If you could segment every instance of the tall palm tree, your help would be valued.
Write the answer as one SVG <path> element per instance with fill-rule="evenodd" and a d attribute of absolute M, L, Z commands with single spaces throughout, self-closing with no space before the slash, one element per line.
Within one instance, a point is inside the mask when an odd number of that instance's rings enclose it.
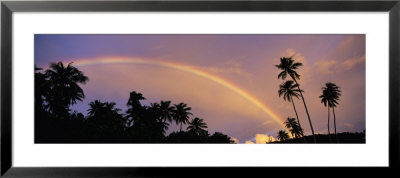
<path fill-rule="evenodd" d="M 289 139 L 289 136 L 287 132 L 283 130 L 280 130 L 279 129 L 277 138 L 281 141 L 285 141 L 285 140 Z"/>
<path fill-rule="evenodd" d="M 140 102 L 141 100 L 145 100 L 146 98 L 145 99 L 141 93 L 138 93 L 134 91 L 132 91 L 131 93 L 130 91 L 130 96 L 128 100 L 127 105 L 133 107 L 141 107 L 141 103 Z"/>
<path fill-rule="evenodd" d="M 300 128 L 298 124 L 295 119 L 296 118 L 287 118 L 287 121 L 284 122 L 285 126 L 288 128 L 291 133 L 292 137 L 294 136 L 295 138 L 299 138 L 303 135 L 303 131 L 302 128 Z"/>
<path fill-rule="evenodd" d="M 187 129 L 190 132 L 192 132 L 196 134 L 197 135 L 201 135 L 207 132 L 205 129 L 208 128 L 206 122 L 205 124 L 204 120 L 197 117 L 195 117 L 191 122 L 190 120 L 189 125 Z"/>
<path fill-rule="evenodd" d="M 327 90 L 323 90 L 323 94 L 318 97 L 321 98 L 321 103 L 323 103 L 325 107 L 329 108 L 328 109 L 328 137 L 330 142 L 331 142 L 330 129 L 330 113 L 329 98 L 329 94 Z"/>
<path fill-rule="evenodd" d="M 182 131 L 182 124 L 186 124 L 189 120 L 189 116 L 193 114 L 189 112 L 191 109 L 191 107 L 186 107 L 188 106 L 184 103 L 174 104 L 175 109 L 174 110 L 174 119 L 176 122 L 176 124 L 180 124 L 180 131 Z"/>
<path fill-rule="evenodd" d="M 300 90 L 295 88 L 299 87 L 298 86 L 298 84 L 294 84 L 294 81 L 289 80 L 280 85 L 278 92 L 280 98 L 283 94 L 283 98 L 285 101 L 292 102 L 293 107 L 296 115 L 297 121 L 298 124 L 300 128 L 302 128 L 300 123 L 297 111 L 293 100 L 293 96 L 297 98 L 299 98 L 299 96 Z"/>
<path fill-rule="evenodd" d="M 69 106 L 74 104 L 78 101 L 82 101 L 85 96 L 83 91 L 79 84 L 84 84 L 90 79 L 70 63 L 66 66 L 61 62 L 57 63 L 51 63 L 49 69 L 45 70 L 45 75 L 49 82 L 49 97 L 45 100 L 48 104 L 47 107 L 51 113 L 58 117 L 64 117 L 68 114 Z"/>
<path fill-rule="evenodd" d="M 329 129 L 329 108 L 332 108 L 334 119 L 334 127 L 336 140 L 338 143 L 338 139 L 336 129 L 336 121 L 335 112 L 334 108 L 340 103 L 338 101 L 340 100 L 341 92 L 340 87 L 333 83 L 329 82 L 324 85 L 326 86 L 322 88 L 323 92 L 323 94 L 318 98 L 321 98 L 321 103 L 324 103 L 325 106 L 328 106 L 328 133 L 330 132 Z"/>
<path fill-rule="evenodd" d="M 143 108 L 140 102 L 141 100 L 145 100 L 145 99 L 141 93 L 138 93 L 134 91 L 131 92 L 127 103 L 128 109 L 126 112 L 127 114 L 127 119 L 129 120 L 127 124 L 128 124 L 129 127 L 133 121 L 134 122 L 139 116 L 139 115 L 143 113 L 144 107 Z"/>
<path fill-rule="evenodd" d="M 171 101 L 161 101 L 160 104 L 160 108 L 161 116 L 164 121 L 172 122 L 173 118 L 173 114 L 174 108 L 175 107 L 171 106 Z"/>
<path fill-rule="evenodd" d="M 281 78 L 284 80 L 285 80 L 288 75 L 290 76 L 297 85 L 298 89 L 304 105 L 308 118 L 308 119 L 313 136 L 314 142 L 315 143 L 316 143 L 316 139 L 310 116 L 308 110 L 305 100 L 297 80 L 300 80 L 300 76 L 296 71 L 298 68 L 299 67 L 303 65 L 302 63 L 298 62 L 293 62 L 295 61 L 291 58 L 293 57 L 284 57 L 280 58 L 280 63 L 279 65 L 275 65 L 277 68 L 282 70 L 278 75 L 278 79 Z"/>

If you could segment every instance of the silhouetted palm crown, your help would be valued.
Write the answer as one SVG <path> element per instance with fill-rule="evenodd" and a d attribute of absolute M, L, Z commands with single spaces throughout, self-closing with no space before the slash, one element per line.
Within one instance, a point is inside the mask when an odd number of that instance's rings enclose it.
<path fill-rule="evenodd" d="M 198 135 L 199 135 L 206 132 L 206 130 L 204 129 L 208 128 L 206 122 L 205 124 L 204 120 L 196 117 L 191 121 L 190 120 L 189 125 L 187 129 L 189 131 L 197 134 Z"/>
<path fill-rule="evenodd" d="M 181 124 L 181 129 L 179 130 L 182 130 L 182 124 L 186 124 L 189 120 L 189 116 L 193 114 L 189 112 L 191 109 L 190 107 L 186 107 L 188 106 L 184 103 L 178 103 L 180 104 L 175 104 L 174 115 L 173 113 L 176 124 Z"/>
<path fill-rule="evenodd" d="M 279 97 L 281 97 L 283 95 L 284 100 L 291 101 L 291 100 L 293 96 L 297 98 L 299 97 L 299 94 L 300 90 L 296 88 L 298 88 L 298 84 L 295 84 L 295 82 L 290 80 L 287 81 L 280 85 L 280 87 L 278 91 Z"/>
<path fill-rule="evenodd" d="M 340 95 L 341 97 L 341 92 L 339 88 L 336 84 L 332 83 L 328 82 L 330 83 L 326 83 L 326 86 L 322 88 L 323 92 L 323 94 L 318 97 L 321 98 L 321 103 L 324 103 L 324 106 L 335 107 L 338 103 Z"/>
<path fill-rule="evenodd" d="M 296 118 L 287 118 L 287 120 L 288 121 L 284 122 L 286 127 L 289 129 L 290 129 L 291 135 L 296 137 L 300 137 L 301 136 L 303 132 L 302 128 L 300 128 L 298 124 L 295 119 Z"/>
<path fill-rule="evenodd" d="M 141 100 L 145 100 L 145 99 L 141 93 L 138 93 L 134 91 L 130 92 L 129 98 L 127 103 L 128 109 L 126 112 L 127 114 L 127 119 L 129 120 L 128 125 L 129 125 L 133 122 L 138 119 L 138 118 L 142 113 L 144 108 L 142 106 L 140 102 Z"/>
<path fill-rule="evenodd" d="M 134 91 L 132 91 L 131 93 L 130 91 L 130 96 L 128 101 L 127 104 L 128 106 L 137 107 L 141 107 L 140 99 L 141 100 L 145 100 L 146 98 L 145 99 L 141 93 L 138 93 Z"/>
<path fill-rule="evenodd" d="M 282 141 L 289 139 L 289 136 L 287 132 L 283 130 L 279 130 L 278 135 L 277 139 L 278 138 L 281 142 Z"/>
<path fill-rule="evenodd" d="M 89 103 L 90 108 L 88 110 L 88 121 L 97 125 L 97 126 L 108 127 L 121 127 L 124 125 L 125 121 L 120 113 L 118 112 L 122 110 L 118 108 L 115 108 L 116 103 L 112 102 L 102 102 L 98 100 Z"/>
<path fill-rule="evenodd" d="M 88 77 L 86 76 L 80 71 L 70 63 L 66 66 L 61 62 L 56 63 L 51 63 L 49 69 L 45 70 L 45 75 L 49 82 L 49 93 L 51 93 L 49 98 L 47 98 L 48 108 L 51 111 L 56 115 L 61 115 L 66 114 L 69 105 L 75 104 L 77 101 L 81 101 L 85 97 L 84 93 L 82 89 L 78 84 L 84 84 L 88 81 Z"/>
<path fill-rule="evenodd" d="M 285 80 L 288 74 L 290 76 L 294 79 L 292 80 L 300 79 L 300 75 L 294 70 L 298 69 L 298 67 L 302 66 L 302 63 L 298 63 L 297 61 L 296 64 L 292 58 L 293 57 L 284 57 L 280 58 L 280 63 L 279 65 L 275 65 L 277 68 L 282 70 L 283 71 L 278 74 L 278 79 L 281 78 L 284 80 L 284 78 Z"/>
<path fill-rule="evenodd" d="M 173 118 L 173 114 L 174 108 L 175 107 L 171 106 L 171 101 L 161 101 L 160 104 L 161 117 L 165 120 L 164 121 L 172 122 Z"/>

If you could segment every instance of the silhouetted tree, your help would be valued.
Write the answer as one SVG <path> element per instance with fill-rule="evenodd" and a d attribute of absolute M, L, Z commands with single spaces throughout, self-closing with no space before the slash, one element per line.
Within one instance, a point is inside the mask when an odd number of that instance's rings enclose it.
<path fill-rule="evenodd" d="M 287 132 L 283 130 L 279 130 L 278 132 L 278 136 L 277 137 L 279 141 L 284 141 L 290 138 L 289 137 L 289 136 Z"/>
<path fill-rule="evenodd" d="M 166 143 L 230 143 L 230 139 L 228 136 L 218 132 L 211 136 L 206 129 L 207 126 L 203 119 L 196 118 L 189 122 L 190 111 L 192 109 L 182 102 L 171 107 L 171 101 L 162 101 L 159 103 L 152 103 L 148 106 L 142 105 L 141 100 L 145 100 L 142 94 L 134 91 L 130 92 L 125 116 L 119 112 L 122 110 L 116 107 L 116 103 L 112 102 L 103 102 L 96 100 L 89 103 L 89 108 L 86 116 L 76 111 L 70 112 L 70 106 L 84 99 L 85 95 L 79 84 L 84 84 L 88 81 L 87 77 L 70 63 L 66 66 L 61 62 L 56 63 L 51 63 L 50 66 L 44 73 L 40 72 L 42 69 L 35 66 L 35 142 L 40 143 Z M 165 135 L 169 125 L 173 121 L 180 125 L 180 132 L 173 132 L 167 136 Z M 182 131 L 182 124 L 189 123 L 188 132 Z"/>
<path fill-rule="evenodd" d="M 85 97 L 84 93 L 82 89 L 78 84 L 84 84 L 88 81 L 88 77 L 86 76 L 80 71 L 70 63 L 66 66 L 61 62 L 56 63 L 51 63 L 49 68 L 45 72 L 46 79 L 49 81 L 48 89 L 48 95 L 45 100 L 47 104 L 46 107 L 55 117 L 66 117 L 69 111 L 69 106 L 74 104 L 78 101 L 82 101 Z"/>
<path fill-rule="evenodd" d="M 285 126 L 288 128 L 291 133 L 292 137 L 294 136 L 295 138 L 299 138 L 303 135 L 303 131 L 302 128 L 300 128 L 298 124 L 295 119 L 296 118 L 287 118 L 287 121 L 284 122 Z"/>
<path fill-rule="evenodd" d="M 161 131 L 164 135 L 165 133 L 165 132 L 168 128 L 169 125 L 164 118 L 165 117 L 162 109 L 161 108 L 161 104 L 156 103 L 152 103 L 151 102 L 150 107 L 147 108 L 148 112 L 152 113 L 152 117 L 155 117 L 155 120 L 153 121 L 157 122 L 157 123 L 161 129 Z"/>
<path fill-rule="evenodd" d="M 298 84 L 294 84 L 294 81 L 289 80 L 280 85 L 278 92 L 280 98 L 283 94 L 283 98 L 286 102 L 287 99 L 287 101 L 292 103 L 296 115 L 297 121 L 297 122 L 300 128 L 302 128 L 300 123 L 298 115 L 296 109 L 293 99 L 293 96 L 297 98 L 298 98 L 300 91 L 301 90 L 295 88 L 298 88 Z"/>
<path fill-rule="evenodd" d="M 327 90 L 323 90 L 323 94 L 318 97 L 321 98 L 321 103 L 323 103 L 326 108 L 327 106 L 328 110 L 328 133 L 329 141 L 332 142 L 331 140 L 330 129 L 330 107 L 328 103 L 329 103 L 329 94 Z"/>
<path fill-rule="evenodd" d="M 336 121 L 335 112 L 334 108 L 339 104 L 338 102 L 341 95 L 341 90 L 339 89 L 340 87 L 333 83 L 329 82 L 324 85 L 326 86 L 322 88 L 323 92 L 323 94 L 318 98 L 321 98 L 321 103 L 324 103 L 324 106 L 328 106 L 328 132 L 330 136 L 329 119 L 329 118 L 330 112 L 329 114 L 329 109 L 332 108 L 334 119 L 334 125 L 336 141 L 338 142 L 338 138 L 336 130 Z"/>
<path fill-rule="evenodd" d="M 280 64 L 278 65 L 274 65 L 279 69 L 283 71 L 278 74 L 278 79 L 281 78 L 284 80 L 286 79 L 287 75 L 289 75 L 295 83 L 296 83 L 306 111 L 308 118 L 311 130 L 313 135 L 314 141 L 314 143 L 316 143 L 316 139 L 310 116 L 308 110 L 305 100 L 303 96 L 302 91 L 300 88 L 300 86 L 297 81 L 298 80 L 300 80 L 300 75 L 295 71 L 299 68 L 298 67 L 302 66 L 302 63 L 298 62 L 293 62 L 295 61 L 291 58 L 293 57 L 283 57 L 281 58 L 280 59 Z"/>
<path fill-rule="evenodd" d="M 224 134 L 219 132 L 216 132 L 208 138 L 208 143 L 234 143 L 234 141 L 228 136 Z"/>
<path fill-rule="evenodd" d="M 35 109 L 43 109 L 44 111 L 44 101 L 48 96 L 49 86 L 50 82 L 46 79 L 46 75 L 40 72 L 42 69 L 35 66 L 35 105 Z"/>
<path fill-rule="evenodd" d="M 45 100 L 49 95 L 48 90 L 49 92 L 49 83 L 44 74 L 40 72 L 42 69 L 35 66 L 35 73 L 34 78 L 35 86 L 34 85 L 35 92 L 34 90 L 35 95 L 34 99 L 35 107 L 34 105 L 35 125 L 35 141 L 43 141 L 48 139 L 49 137 L 49 132 L 51 127 L 49 119 L 50 119 L 50 113 L 48 113 L 45 109 Z"/>
<path fill-rule="evenodd" d="M 145 99 L 141 93 L 138 93 L 134 91 L 133 91 L 131 92 L 130 93 L 129 98 L 127 103 L 128 109 L 126 112 L 127 114 L 128 126 L 130 126 L 142 113 L 145 108 L 141 105 L 140 101 Z"/>
<path fill-rule="evenodd" d="M 171 101 L 161 101 L 160 104 L 161 117 L 165 120 L 164 121 L 172 122 L 173 120 L 174 107 L 172 106 L 171 105 Z"/>
<path fill-rule="evenodd" d="M 189 112 L 191 109 L 191 107 L 186 107 L 188 106 L 184 103 L 174 104 L 175 107 L 173 117 L 174 115 L 174 119 L 176 122 L 176 124 L 180 124 L 180 131 L 182 131 L 182 124 L 186 124 L 189 120 L 189 116 L 193 114 Z"/>
<path fill-rule="evenodd" d="M 89 125 L 93 128 L 92 132 L 90 136 L 97 142 L 102 142 L 106 140 L 110 142 L 114 142 L 116 138 L 117 139 L 122 139 L 124 136 L 125 120 L 123 116 L 119 113 L 120 109 L 115 107 L 116 104 L 113 102 L 102 102 L 98 100 L 89 103 L 90 108 L 88 110 L 88 114 L 87 121 Z"/>
<path fill-rule="evenodd" d="M 208 128 L 206 122 L 205 124 L 204 120 L 196 117 L 191 121 L 190 120 L 189 125 L 187 129 L 190 132 L 192 132 L 196 134 L 197 135 L 204 135 L 207 131 L 204 129 Z"/>

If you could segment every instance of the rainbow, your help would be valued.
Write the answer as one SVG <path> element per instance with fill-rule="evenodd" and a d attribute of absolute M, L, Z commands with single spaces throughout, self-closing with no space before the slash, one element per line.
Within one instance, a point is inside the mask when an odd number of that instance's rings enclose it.
<path fill-rule="evenodd" d="M 268 115 L 281 126 L 285 128 L 282 122 L 282 119 L 270 109 L 257 99 L 247 92 L 239 87 L 219 77 L 200 70 L 195 68 L 191 66 L 169 62 L 165 61 L 144 59 L 137 58 L 115 57 L 105 57 L 107 58 L 91 59 L 83 59 L 77 60 L 73 62 L 74 66 L 80 67 L 92 65 L 113 64 L 141 64 L 152 65 L 169 68 L 190 73 L 207 79 L 217 83 L 236 93 L 255 105 Z M 259 126 L 265 125 L 270 122 L 266 121 Z"/>

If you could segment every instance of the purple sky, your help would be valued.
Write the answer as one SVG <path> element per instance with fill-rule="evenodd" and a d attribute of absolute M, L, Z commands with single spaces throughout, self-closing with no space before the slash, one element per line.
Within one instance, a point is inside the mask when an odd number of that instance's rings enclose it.
<path fill-rule="evenodd" d="M 98 60 L 102 58 L 140 58 L 146 60 L 170 62 L 192 67 L 225 80 L 239 87 L 250 94 L 269 108 L 283 120 L 289 116 L 295 117 L 292 105 L 278 97 L 277 89 L 283 81 L 277 78 L 279 70 L 273 66 L 279 63 L 279 57 L 292 56 L 295 60 L 304 64 L 298 71 L 301 76 L 300 82 L 316 133 L 327 133 L 327 108 L 322 105 L 318 96 L 322 93 L 321 88 L 327 82 L 332 82 L 341 87 L 342 93 L 340 104 L 336 109 L 337 128 L 338 132 L 362 132 L 365 128 L 365 35 L 35 35 L 35 65 L 47 69 L 49 62 L 64 61 Z M 250 141 L 256 142 L 270 136 L 276 137 L 278 130 L 283 129 L 271 117 L 256 106 L 239 95 L 213 81 L 185 72 L 160 66 L 136 64 L 97 64 L 77 67 L 91 80 L 85 85 L 81 85 L 86 95 L 86 100 L 71 107 L 85 114 L 90 101 L 96 100 L 117 102 L 117 107 L 124 109 L 131 90 L 142 93 L 147 99 L 144 104 L 166 100 L 170 100 L 174 103 L 185 102 L 192 108 L 194 116 L 202 118 L 207 122 L 210 132 L 220 131 L 243 142 Z M 300 121 L 307 135 L 311 133 L 304 107 L 301 100 L 294 100 L 299 114 Z M 178 129 L 174 125 L 169 131 Z"/>

